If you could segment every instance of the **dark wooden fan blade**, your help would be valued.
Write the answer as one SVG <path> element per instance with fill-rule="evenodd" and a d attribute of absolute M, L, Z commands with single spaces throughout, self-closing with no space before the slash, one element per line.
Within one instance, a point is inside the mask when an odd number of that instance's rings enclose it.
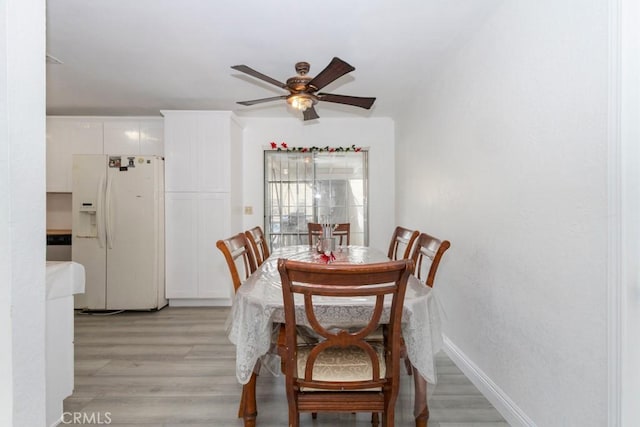
<path fill-rule="evenodd" d="M 315 106 L 312 106 L 304 111 L 303 112 L 304 121 L 309 120 L 320 118 L 316 111 L 314 107 Z"/>
<path fill-rule="evenodd" d="M 349 64 L 336 57 L 334 57 L 327 67 L 314 77 L 308 84 L 308 86 L 313 86 L 314 90 L 319 90 L 342 76 L 356 69 Z"/>
<path fill-rule="evenodd" d="M 247 74 L 264 81 L 274 85 L 282 88 L 286 88 L 285 84 L 272 78 L 261 73 L 245 65 L 238 65 L 230 67 L 236 70 Z"/>
<path fill-rule="evenodd" d="M 340 95 L 336 94 L 324 93 L 318 93 L 317 98 L 321 101 L 330 102 L 349 105 L 355 106 L 366 109 L 370 109 L 374 103 L 376 99 L 375 97 L 360 97 Z"/>
<path fill-rule="evenodd" d="M 237 103 L 242 105 L 249 106 L 261 103 L 273 101 L 278 100 L 285 99 L 289 96 L 287 95 L 281 95 L 283 96 L 278 96 L 274 97 L 259 99 L 254 100 L 237 102 Z"/>

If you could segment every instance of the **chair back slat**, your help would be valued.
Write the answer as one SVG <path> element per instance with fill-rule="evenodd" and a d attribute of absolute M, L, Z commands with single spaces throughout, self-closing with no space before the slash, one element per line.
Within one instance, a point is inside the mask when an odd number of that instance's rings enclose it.
<path fill-rule="evenodd" d="M 417 239 L 411 257 L 415 265 L 415 276 L 429 287 L 433 287 L 435 281 L 435 277 L 441 260 L 443 255 L 450 247 L 450 243 L 447 239 L 443 241 L 423 232 Z M 423 271 L 427 269 L 427 262 L 429 262 L 427 276 L 423 280 Z"/>
<path fill-rule="evenodd" d="M 410 255 L 413 244 L 420 232 L 416 230 L 412 230 L 399 226 L 397 226 L 393 232 L 388 252 L 388 256 L 391 260 L 404 259 L 408 259 Z M 399 252 L 404 246 L 404 251 L 399 254 Z"/>
<path fill-rule="evenodd" d="M 350 245 L 350 223 L 340 223 L 335 225 L 333 232 L 333 237 L 339 238 L 338 245 Z M 322 225 L 318 223 L 308 223 L 308 234 L 309 244 L 312 246 L 316 244 L 318 238 L 322 237 Z"/>
<path fill-rule="evenodd" d="M 265 236 L 261 227 L 257 226 L 245 232 L 245 233 L 251 245 L 255 258 L 257 266 L 260 266 L 270 255 L 269 247 L 266 241 Z"/>
<path fill-rule="evenodd" d="M 218 240 L 216 243 L 217 248 L 222 252 L 226 261 L 231 277 L 235 292 L 241 285 L 257 268 L 249 241 L 244 233 L 239 233 L 227 239 Z M 242 271 L 237 270 L 239 261 L 242 266 Z"/>

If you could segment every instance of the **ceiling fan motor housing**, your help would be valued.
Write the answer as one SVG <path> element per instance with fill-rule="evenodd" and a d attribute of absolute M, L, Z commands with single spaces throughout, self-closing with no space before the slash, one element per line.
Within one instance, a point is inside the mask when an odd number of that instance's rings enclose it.
<path fill-rule="evenodd" d="M 288 79 L 287 78 L 286 87 L 294 93 L 306 92 L 308 91 L 312 93 L 314 88 L 309 88 L 308 84 L 312 79 L 308 74 L 310 68 L 310 64 L 306 62 L 298 62 L 295 66 L 295 70 L 299 74 Z"/>
<path fill-rule="evenodd" d="M 312 80 L 310 76 L 295 76 L 287 79 L 286 85 L 288 89 L 295 93 L 306 92 L 308 87 L 308 83 Z M 318 90 L 309 86 L 309 91 L 312 92 Z"/>

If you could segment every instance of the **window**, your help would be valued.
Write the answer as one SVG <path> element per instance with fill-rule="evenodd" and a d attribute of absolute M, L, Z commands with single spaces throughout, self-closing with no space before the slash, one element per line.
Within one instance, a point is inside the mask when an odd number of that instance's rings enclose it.
<path fill-rule="evenodd" d="M 358 152 L 299 152 L 265 151 L 265 233 L 272 249 L 289 245 L 308 244 L 307 222 L 350 223 L 351 235 L 350 240 L 352 245 L 368 245 L 368 187 L 367 152 L 363 150 Z"/>

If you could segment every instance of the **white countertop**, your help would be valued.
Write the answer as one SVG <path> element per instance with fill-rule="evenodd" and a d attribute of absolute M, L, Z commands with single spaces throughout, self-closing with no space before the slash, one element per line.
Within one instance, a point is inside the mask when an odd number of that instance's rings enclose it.
<path fill-rule="evenodd" d="M 83 265 L 75 262 L 68 262 L 46 261 L 46 299 L 49 300 L 66 297 L 75 294 L 84 293 L 85 289 L 85 270 Z"/>

